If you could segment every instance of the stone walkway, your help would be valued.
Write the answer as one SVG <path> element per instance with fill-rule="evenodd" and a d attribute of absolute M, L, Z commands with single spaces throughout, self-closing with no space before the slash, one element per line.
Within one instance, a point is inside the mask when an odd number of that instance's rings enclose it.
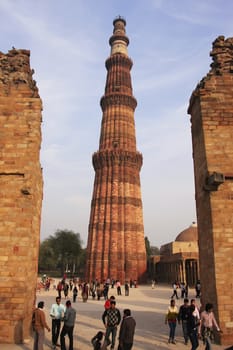
<path fill-rule="evenodd" d="M 136 329 L 133 350 L 150 350 L 154 349 L 163 350 L 181 350 L 190 349 L 190 345 L 184 345 L 182 334 L 181 325 L 177 326 L 176 336 L 177 344 L 167 344 L 168 336 L 168 326 L 164 324 L 165 314 L 170 301 L 172 289 L 163 285 L 157 285 L 154 290 L 149 286 L 139 286 L 139 288 L 131 288 L 129 296 L 117 296 L 116 289 L 110 289 L 109 296 L 114 295 L 116 296 L 117 307 L 119 308 L 122 314 L 123 308 L 130 308 L 137 324 Z M 90 339 L 100 330 L 104 330 L 101 318 L 104 308 L 104 302 L 103 298 L 99 301 L 90 299 L 84 304 L 79 296 L 78 301 L 73 306 L 77 311 L 76 325 L 74 332 L 74 350 L 92 350 Z M 55 302 L 55 298 L 57 293 L 54 289 L 47 292 L 41 292 L 37 294 L 37 302 L 43 300 L 45 303 L 45 310 L 48 324 L 51 325 L 49 314 L 51 304 Z M 9 344 L 0 344 L 0 350 L 33 350 L 33 340 L 29 339 L 27 343 L 19 345 Z M 51 333 L 46 332 L 46 338 L 44 350 L 51 349 Z M 213 350 L 222 350 L 227 348 L 227 346 L 213 345 Z M 204 350 L 204 346 L 201 341 L 198 350 Z M 194 298 L 194 291 L 190 289 L 190 298 Z M 182 302 L 180 299 L 176 303 L 178 307 Z M 61 303 L 65 303 L 64 297 Z M 58 350 L 61 348 L 57 347 Z"/>

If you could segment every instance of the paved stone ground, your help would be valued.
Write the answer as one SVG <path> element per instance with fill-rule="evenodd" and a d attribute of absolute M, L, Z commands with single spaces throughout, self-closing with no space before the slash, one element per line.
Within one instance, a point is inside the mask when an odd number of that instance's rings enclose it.
<path fill-rule="evenodd" d="M 176 335 L 177 345 L 167 343 L 168 337 L 168 326 L 164 324 L 165 313 L 169 304 L 172 291 L 170 287 L 163 285 L 156 285 L 155 290 L 148 285 L 130 289 L 129 296 L 117 296 L 116 289 L 110 289 L 109 296 L 115 295 L 118 309 L 122 312 L 124 308 L 130 308 L 137 324 L 136 329 L 133 350 L 150 350 L 154 349 L 163 350 L 181 350 L 190 349 L 190 345 L 184 345 L 182 334 L 181 324 L 177 326 Z M 84 304 L 79 296 L 77 302 L 71 305 L 77 310 L 76 323 L 74 333 L 74 350 L 92 350 L 90 339 L 100 330 L 104 330 L 101 318 L 104 308 L 104 302 L 103 298 L 99 301 L 90 299 Z M 43 291 L 37 294 L 37 302 L 41 300 L 45 301 L 45 310 L 48 324 L 51 325 L 51 321 L 49 315 L 51 304 L 55 302 L 55 298 L 57 293 L 54 289 L 47 292 Z M 33 341 L 31 338 L 27 343 L 19 345 L 9 344 L 0 344 L 0 350 L 33 350 Z M 44 350 L 51 350 L 51 333 L 46 332 L 46 338 Z M 213 344 L 213 350 L 222 350 L 228 347 Z M 195 297 L 194 291 L 190 288 L 189 298 Z M 204 350 L 204 346 L 201 341 L 198 350 Z M 176 303 L 178 307 L 183 302 L 180 298 Z M 62 297 L 62 303 L 65 303 L 65 299 Z"/>

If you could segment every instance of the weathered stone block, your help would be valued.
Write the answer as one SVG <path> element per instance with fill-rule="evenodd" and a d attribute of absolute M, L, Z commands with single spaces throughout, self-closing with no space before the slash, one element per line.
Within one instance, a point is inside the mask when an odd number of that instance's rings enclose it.
<path fill-rule="evenodd" d="M 33 290 L 35 290 L 37 278 L 37 261 L 38 257 L 42 195 L 42 176 L 39 156 L 41 141 L 41 115 L 42 105 L 35 82 L 32 77 L 32 71 L 30 67 L 30 52 L 26 50 L 11 50 L 6 54 L 0 53 L 0 195 L 0 215 L 1 219 L 0 236 L 1 241 L 0 260 L 0 294 L 4 299 L 4 309 L 0 309 L 0 343 L 19 343 L 29 336 L 29 326 L 32 308 L 34 304 L 35 296 L 30 285 L 28 287 L 28 281 L 34 285 Z M 20 283 L 22 283 L 20 298 L 16 297 L 15 290 L 21 288 Z M 27 195 L 21 191 L 26 188 L 32 191 Z M 11 322 L 7 320 L 8 316 Z M 7 306 L 7 314 L 5 309 Z"/>
<path fill-rule="evenodd" d="M 233 38 L 226 39 L 220 36 L 213 44 L 211 55 L 214 59 L 210 71 L 197 87 L 190 98 L 189 113 L 191 114 L 193 149 L 197 214 L 199 241 L 200 272 L 202 289 L 202 304 L 209 302 L 213 303 L 215 307 L 215 313 L 223 332 L 220 336 L 220 341 L 225 345 L 233 343 L 233 331 L 232 314 L 228 311 L 233 309 L 232 288 L 228 285 L 232 278 L 233 270 L 232 258 L 233 254 L 233 215 L 233 171 L 232 167 L 233 161 L 233 75 L 230 63 L 233 59 Z M 213 172 L 218 172 L 225 175 L 225 181 L 213 192 L 204 186 L 208 175 Z"/>

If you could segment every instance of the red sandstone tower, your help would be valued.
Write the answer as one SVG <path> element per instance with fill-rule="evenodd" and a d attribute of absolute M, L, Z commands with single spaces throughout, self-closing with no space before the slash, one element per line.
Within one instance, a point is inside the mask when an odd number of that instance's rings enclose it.
<path fill-rule="evenodd" d="M 146 266 L 146 255 L 144 239 L 144 231 L 141 194 L 139 173 L 142 165 L 142 155 L 136 150 L 136 144 L 134 114 L 137 102 L 132 93 L 132 89 L 130 72 L 133 63 L 128 55 L 127 48 L 129 40 L 125 33 L 126 21 L 120 17 L 113 20 L 114 30 L 109 42 L 111 49 L 110 57 L 106 61 L 107 76 L 105 89 L 105 93 L 100 102 L 103 113 L 99 146 L 99 151 L 93 154 L 93 165 L 95 172 L 95 178 L 91 209 L 87 250 L 87 262 L 86 279 L 90 281 L 94 279 L 103 280 L 107 278 L 118 279 L 122 282 L 131 278 L 141 281 L 145 278 Z"/>

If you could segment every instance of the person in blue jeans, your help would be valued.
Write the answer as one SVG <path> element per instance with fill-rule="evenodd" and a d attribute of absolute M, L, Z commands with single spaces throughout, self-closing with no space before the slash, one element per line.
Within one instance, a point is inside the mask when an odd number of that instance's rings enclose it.
<path fill-rule="evenodd" d="M 58 295 L 58 297 L 56 297 L 56 303 L 52 304 L 50 312 L 50 315 L 52 319 L 52 348 L 55 349 L 56 349 L 57 341 L 59 337 L 61 325 L 61 320 L 64 316 L 65 311 L 65 307 L 62 303 L 61 305 L 61 299 Z"/>
<path fill-rule="evenodd" d="M 190 308 L 189 301 L 187 298 L 184 298 L 184 303 L 180 306 L 179 311 L 178 318 L 178 322 L 182 324 L 183 335 L 185 343 L 186 346 L 188 343 L 189 336 L 188 335 L 188 321 L 190 312 Z M 195 310 L 195 305 L 194 308 Z"/>
<path fill-rule="evenodd" d="M 201 333 L 205 346 L 205 350 L 212 350 L 212 342 L 214 339 L 214 333 L 213 331 L 215 327 L 217 331 L 221 333 L 222 332 L 215 318 L 213 311 L 213 304 L 208 302 L 205 306 L 205 310 L 201 313 Z"/>
<path fill-rule="evenodd" d="M 67 301 L 66 302 L 66 309 L 63 320 L 64 320 L 64 324 L 61 332 L 60 337 L 61 350 L 66 350 L 65 337 L 67 335 L 68 335 L 69 341 L 69 350 L 73 350 L 73 332 L 75 324 L 76 316 L 76 310 L 73 308 L 72 308 L 70 300 L 69 300 Z"/>
<path fill-rule="evenodd" d="M 121 319 L 121 315 L 119 310 L 116 307 L 116 302 L 115 300 L 111 300 L 110 304 L 110 308 L 104 311 L 102 318 L 105 328 L 106 328 L 105 341 L 107 345 L 107 346 L 111 344 L 111 349 L 114 349 L 115 344 L 115 340 L 117 332 L 117 327 L 120 323 Z M 109 338 L 111 333 L 111 342 Z"/>
<path fill-rule="evenodd" d="M 178 315 L 178 309 L 175 304 L 175 300 L 171 298 L 170 305 L 168 308 L 165 319 L 165 324 L 168 324 L 169 328 L 169 336 L 168 343 L 171 343 L 176 344 L 175 337 L 175 332 L 177 323 Z"/>

